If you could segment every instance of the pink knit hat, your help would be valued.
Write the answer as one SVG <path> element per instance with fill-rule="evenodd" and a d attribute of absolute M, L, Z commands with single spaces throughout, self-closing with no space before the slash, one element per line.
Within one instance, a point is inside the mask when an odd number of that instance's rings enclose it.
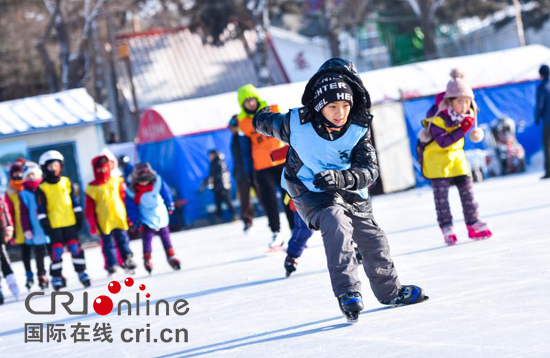
<path fill-rule="evenodd" d="M 448 82 L 444 96 L 444 99 L 447 99 L 459 97 L 469 97 L 472 101 L 471 105 L 472 111 L 472 115 L 474 119 L 474 128 L 470 133 L 470 139 L 475 143 L 481 142 L 484 137 L 484 131 L 478 126 L 477 117 L 478 108 L 474 98 L 474 94 L 472 89 L 465 80 L 465 74 L 460 69 L 456 68 L 450 72 L 452 79 Z M 443 100 L 439 103 L 437 111 L 433 117 L 430 120 L 427 128 L 423 128 L 419 133 L 419 138 L 423 143 L 427 143 L 433 139 L 429 131 L 429 127 L 434 117 L 439 116 L 437 115 L 449 107 L 448 101 Z"/>
<path fill-rule="evenodd" d="M 474 99 L 474 94 L 472 89 L 467 83 L 465 79 L 465 74 L 460 69 L 456 68 L 451 71 L 450 75 L 452 78 L 447 84 L 446 90 L 444 98 L 467 97 Z"/>

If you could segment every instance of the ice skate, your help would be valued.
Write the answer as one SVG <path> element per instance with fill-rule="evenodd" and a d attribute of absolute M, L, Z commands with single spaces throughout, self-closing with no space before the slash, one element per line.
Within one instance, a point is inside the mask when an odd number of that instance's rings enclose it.
<path fill-rule="evenodd" d="M 20 291 L 15 278 L 15 276 L 13 273 L 8 275 L 5 278 L 8 285 L 8 287 L 13 296 L 13 298 L 14 296 L 17 300 L 20 292 Z"/>
<path fill-rule="evenodd" d="M 444 237 L 444 241 L 447 245 L 451 246 L 457 243 L 457 237 L 455 233 L 454 234 L 454 230 L 453 226 L 448 226 L 441 229 Z"/>
<path fill-rule="evenodd" d="M 126 272 L 126 273 L 130 274 L 134 274 L 137 266 L 133 259 L 133 255 L 129 254 L 128 255 L 122 266 Z"/>
<path fill-rule="evenodd" d="M 269 253 L 278 252 L 283 250 L 284 240 L 279 233 L 280 232 L 273 232 L 272 235 L 272 240 L 269 244 L 267 253 Z"/>
<path fill-rule="evenodd" d="M 180 260 L 175 257 L 176 256 L 172 256 L 168 258 L 168 262 L 173 269 L 175 270 L 179 270 L 181 269 L 181 265 Z"/>
<path fill-rule="evenodd" d="M 116 267 L 114 266 L 108 266 L 107 269 L 108 275 L 109 277 L 114 275 L 116 272 Z"/>
<path fill-rule="evenodd" d="M 338 297 L 339 307 L 349 323 L 357 323 L 360 313 L 364 307 L 362 296 L 359 292 L 354 292 L 350 291 L 343 294 Z"/>
<path fill-rule="evenodd" d="M 54 291 L 58 291 L 62 288 L 65 287 L 63 283 L 63 281 L 62 277 L 59 277 L 55 276 L 57 277 L 52 277 L 52 289 L 53 287 Z"/>
<path fill-rule="evenodd" d="M 91 282 L 89 277 L 87 273 L 83 271 L 81 272 L 78 273 L 78 274 L 80 282 L 82 283 L 84 287 L 89 287 L 91 286 Z"/>
<path fill-rule="evenodd" d="M 40 275 L 38 279 L 40 289 L 43 290 L 47 289 L 49 286 L 49 282 L 46 276 L 44 275 Z"/>
<path fill-rule="evenodd" d="M 406 285 L 401 287 L 398 293 L 398 296 L 392 300 L 388 302 L 382 302 L 380 303 L 397 306 L 414 304 L 422 302 L 428 300 L 429 298 L 425 293 L 423 289 L 417 286 L 413 285 Z"/>
<path fill-rule="evenodd" d="M 4 303 L 4 298 L 1 288 L 0 289 L 0 305 L 3 305 Z"/>
<path fill-rule="evenodd" d="M 297 258 L 297 257 L 292 256 L 289 254 L 288 254 L 285 260 L 284 265 L 286 272 L 286 278 L 289 278 L 292 273 L 296 271 L 297 263 L 298 265 Z"/>
<path fill-rule="evenodd" d="M 480 221 L 472 225 L 467 225 L 468 235 L 469 238 L 473 240 L 482 240 L 490 238 L 492 235 L 492 233 L 488 227 L 486 223 Z"/>
<path fill-rule="evenodd" d="M 150 274 L 151 274 L 153 267 L 151 254 L 149 253 L 145 253 L 144 256 L 144 264 L 146 271 Z"/>
<path fill-rule="evenodd" d="M 30 290 L 34 283 L 34 276 L 32 272 L 26 272 L 26 283 L 25 285 L 28 290 Z"/>

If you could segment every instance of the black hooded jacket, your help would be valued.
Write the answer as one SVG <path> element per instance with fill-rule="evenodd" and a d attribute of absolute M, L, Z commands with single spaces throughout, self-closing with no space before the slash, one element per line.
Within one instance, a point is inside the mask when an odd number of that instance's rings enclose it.
<path fill-rule="evenodd" d="M 364 199 L 352 191 L 373 185 L 378 176 L 378 164 L 375 150 L 372 144 L 370 126 L 373 117 L 368 111 L 371 105 L 370 96 L 357 73 L 352 62 L 338 58 L 332 58 L 324 63 L 310 80 L 306 86 L 302 99 L 303 107 L 299 108 L 300 121 L 302 125 L 311 122 L 317 134 L 326 140 L 327 145 L 345 134 L 351 123 L 368 129 L 365 135 L 351 150 L 351 166 L 350 170 L 356 179 L 356 184 L 351 190 L 339 190 L 335 192 L 312 192 L 298 179 L 297 174 L 303 164 L 296 151 L 291 148 L 287 156 L 284 175 L 289 193 L 300 214 L 312 229 L 317 229 L 311 220 L 316 213 L 325 208 L 332 205 L 340 205 L 352 214 L 361 217 L 372 217 L 372 207 L 370 199 Z M 350 112 L 347 123 L 340 131 L 328 132 L 318 118 L 319 114 L 313 109 L 313 95 L 317 82 L 326 75 L 336 75 L 342 77 L 353 89 L 354 104 Z M 271 136 L 290 145 L 290 120 L 291 112 L 286 114 L 271 113 L 265 110 L 261 110 L 253 117 L 253 125 L 255 130 L 267 136 Z M 314 150 L 322 150 L 321 147 Z"/>

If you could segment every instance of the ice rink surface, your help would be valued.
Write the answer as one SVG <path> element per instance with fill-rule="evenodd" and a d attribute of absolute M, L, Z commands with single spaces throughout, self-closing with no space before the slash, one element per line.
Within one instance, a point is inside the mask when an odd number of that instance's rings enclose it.
<path fill-rule="evenodd" d="M 550 349 L 550 180 L 541 181 L 539 173 L 492 179 L 474 186 L 482 218 L 488 221 L 495 237 L 481 243 L 467 239 L 458 193 L 452 187 L 450 200 L 459 241 L 455 247 L 445 247 L 436 219 L 431 188 L 424 188 L 373 198 L 375 218 L 388 235 L 394 260 L 403 284 L 415 284 L 423 287 L 431 299 L 419 305 L 391 308 L 379 304 L 372 294 L 365 276 L 362 272 L 365 307 L 358 324 L 348 325 L 341 314 L 331 290 L 321 238 L 315 233 L 299 262 L 298 271 L 289 279 L 284 278 L 283 253 L 265 254 L 270 235 L 266 218 L 255 219 L 252 233 L 244 236 L 241 223 L 237 222 L 173 234 L 173 243 L 184 268 L 177 273 L 168 266 L 159 238 L 154 239 L 153 258 L 155 269 L 150 277 L 143 268 L 140 240 L 130 243 L 139 266 L 131 288 L 122 285 L 121 293 L 109 294 L 107 286 L 111 280 L 105 273 L 99 248 L 88 249 L 85 253 L 93 286 L 88 289 L 88 315 L 69 315 L 58 301 L 55 315 L 32 315 L 25 308 L 24 268 L 19 261 L 13 265 L 22 293 L 17 302 L 10 295 L 4 279 L 1 286 L 7 301 L 0 309 L 0 357 L 254 357 L 547 357 Z M 59 342 L 37 342 L 25 342 L 25 323 L 64 324 L 66 340 Z M 94 324 L 110 323 L 113 342 L 74 342 L 72 325 L 90 325 L 88 339 L 93 339 Z M 68 280 L 67 290 L 74 294 L 73 309 L 82 309 L 84 291 L 73 270 L 69 255 L 65 254 L 64 273 Z M 92 308 L 94 298 L 107 294 L 113 301 L 116 307 L 110 315 L 98 316 Z M 185 331 L 180 330 L 180 342 L 160 343 L 162 329 L 186 329 L 188 341 L 184 343 Z M 50 290 L 45 296 L 33 298 L 30 302 L 34 310 L 48 310 L 51 303 Z M 172 305 L 178 299 L 187 299 L 189 312 L 182 316 L 175 315 Z M 162 298 L 170 303 L 169 316 L 163 309 L 158 316 L 153 314 L 155 302 Z M 131 316 L 124 305 L 118 316 L 116 305 L 122 298 L 134 303 Z M 145 292 L 150 294 L 150 315 L 145 314 Z M 140 314 L 136 315 L 136 292 L 140 292 Z M 127 275 L 121 273 L 113 278 L 122 283 Z M 144 329 L 138 344 L 135 337 L 137 329 Z M 126 343 L 121 340 L 121 332 L 126 329 L 124 337 L 133 341 Z M 285 221 L 283 235 L 290 235 Z M 140 284 L 147 286 L 143 292 L 137 288 Z"/>

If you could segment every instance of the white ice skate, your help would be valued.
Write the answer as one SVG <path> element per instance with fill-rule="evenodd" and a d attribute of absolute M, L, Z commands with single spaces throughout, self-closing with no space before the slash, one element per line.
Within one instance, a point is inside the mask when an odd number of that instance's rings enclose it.
<path fill-rule="evenodd" d="M 279 232 L 273 232 L 272 237 L 272 241 L 269 243 L 268 248 L 268 253 L 283 251 L 283 246 L 285 242 L 284 238 L 281 236 Z"/>
<path fill-rule="evenodd" d="M 15 278 L 15 276 L 13 273 L 8 275 L 5 278 L 7 282 L 9 289 L 14 297 L 17 301 L 20 291 Z"/>

